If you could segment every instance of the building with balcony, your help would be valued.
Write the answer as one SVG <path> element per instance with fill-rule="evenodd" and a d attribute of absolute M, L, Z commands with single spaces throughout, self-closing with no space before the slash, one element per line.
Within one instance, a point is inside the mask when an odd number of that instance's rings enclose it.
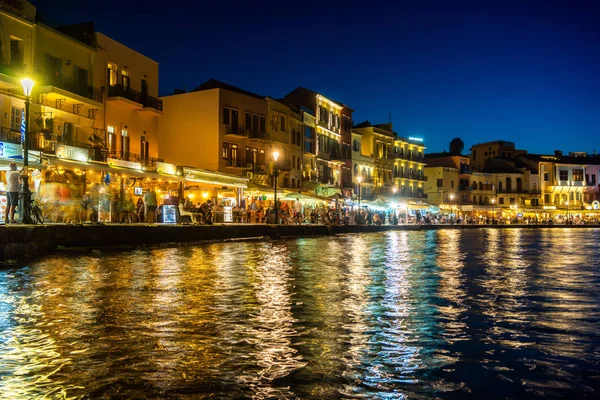
<path fill-rule="evenodd" d="M 395 134 L 394 141 L 394 184 L 398 189 L 398 194 L 401 196 L 417 198 L 422 198 L 426 197 L 424 190 L 425 175 L 424 168 L 426 165 L 424 154 L 426 148 L 421 138 L 404 138 Z"/>
<path fill-rule="evenodd" d="M 302 160 L 303 164 L 302 173 L 302 189 L 315 194 L 318 186 L 316 168 L 316 162 L 317 158 L 316 153 L 316 120 L 314 112 L 305 107 L 301 106 L 300 111 L 302 115 L 304 131 L 303 138 L 303 149 Z"/>
<path fill-rule="evenodd" d="M 354 193 L 357 198 L 358 196 L 360 187 L 360 197 L 363 199 L 370 199 L 374 198 L 374 184 L 375 164 L 374 159 L 370 154 L 370 150 L 364 151 L 363 148 L 363 134 L 358 130 L 353 130 L 352 135 L 352 150 L 351 154 L 353 167 L 352 168 L 352 175 L 354 187 Z"/>
<path fill-rule="evenodd" d="M 286 135 L 274 137 L 278 140 L 271 140 L 270 135 L 277 135 L 272 126 L 273 118 L 268 122 L 271 126 L 267 129 L 268 103 L 265 97 L 227 84 L 216 80 L 211 79 L 190 92 L 162 97 L 163 105 L 163 114 L 159 120 L 159 157 L 181 164 L 250 178 L 262 185 L 268 185 L 270 181 L 270 172 L 269 163 L 272 159 L 273 144 L 279 143 L 277 148 L 282 149 L 289 144 Z M 281 157 L 282 162 L 289 161 Z"/>
<path fill-rule="evenodd" d="M 162 102 L 158 97 L 159 73 L 158 63 L 114 40 L 101 33 L 97 33 L 96 36 L 102 62 L 97 63 L 96 73 L 103 78 L 102 87 L 106 88 L 105 105 L 106 142 L 109 158 L 142 163 L 146 169 L 154 169 L 159 155 L 158 145 L 159 139 L 158 122 L 162 115 Z"/>
<path fill-rule="evenodd" d="M 33 53 L 34 45 L 36 8 L 26 1 L 21 2 L 22 9 L 15 7 L 16 4 L 4 3 L 0 9 L 0 43 L 1 47 L 0 58 L 0 141 L 17 145 L 21 144 L 21 129 L 25 106 L 20 80 L 26 76 L 32 76 L 34 71 L 33 62 Z M 2 153 L 0 157 L 7 157 Z"/>
<path fill-rule="evenodd" d="M 392 188 L 394 185 L 394 179 L 393 174 L 395 157 L 393 152 L 394 144 L 394 136 L 391 124 L 373 125 L 366 121 L 356 125 L 353 130 L 361 135 L 361 154 L 371 158 L 374 164 L 373 177 L 374 193 L 378 194 L 389 195 L 392 193 Z"/>
<path fill-rule="evenodd" d="M 527 154 L 519 156 L 518 161 L 526 165 L 529 171 L 539 171 L 538 175 L 533 173 L 537 178 L 536 192 L 540 192 L 540 199 L 539 204 L 548 210 L 564 210 L 568 208 L 574 211 L 590 209 L 594 200 L 600 200 L 599 182 L 600 156 L 585 156 L 581 157 L 565 156 L 559 153 L 554 155 Z"/>
<path fill-rule="evenodd" d="M 315 172 L 317 185 L 315 189 L 316 193 L 326 196 L 341 192 L 342 185 L 343 167 L 350 157 L 348 146 L 343 146 L 342 137 L 342 110 L 349 109 L 344 105 L 328 98 L 319 93 L 302 87 L 298 88 L 287 94 L 284 99 L 285 103 L 294 107 L 307 109 L 315 115 L 315 149 L 316 159 Z"/>

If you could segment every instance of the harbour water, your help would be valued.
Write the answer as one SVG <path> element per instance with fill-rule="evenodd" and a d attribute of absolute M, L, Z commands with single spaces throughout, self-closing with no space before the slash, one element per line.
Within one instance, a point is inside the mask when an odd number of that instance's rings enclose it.
<path fill-rule="evenodd" d="M 101 250 L 51 256 L 26 265 L 0 268 L 0 399 L 51 398 L 387 398 L 600 398 L 600 229 L 485 229 L 471 230 L 405 231 L 266 241 L 231 242 L 122 251 Z"/>

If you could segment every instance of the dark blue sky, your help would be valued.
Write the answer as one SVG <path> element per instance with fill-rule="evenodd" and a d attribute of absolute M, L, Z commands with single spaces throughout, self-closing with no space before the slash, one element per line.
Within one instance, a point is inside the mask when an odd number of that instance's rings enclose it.
<path fill-rule="evenodd" d="M 384 5 L 371 1 L 350 2 L 306 1 L 273 2 L 225 1 L 131 1 L 103 0 L 103 8 L 78 0 L 32 0 L 52 25 L 95 20 L 97 30 L 160 62 L 160 94 L 169 94 L 176 88 L 191 89 L 208 79 L 214 78 L 260 94 L 279 97 L 299 86 L 305 86 L 345 103 L 355 109 L 354 121 L 388 122 L 389 112 L 399 135 L 424 137 L 429 152 L 443 151 L 454 136 L 463 138 L 466 152 L 473 143 L 501 139 L 514 141 L 517 147 L 540 153 L 550 153 L 554 150 L 600 152 L 600 1 L 436 2 L 399 2 Z"/>

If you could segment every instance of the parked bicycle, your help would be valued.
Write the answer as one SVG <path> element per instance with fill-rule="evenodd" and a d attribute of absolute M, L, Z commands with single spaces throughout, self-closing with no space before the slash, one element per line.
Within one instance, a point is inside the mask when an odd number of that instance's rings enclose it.
<path fill-rule="evenodd" d="M 40 224 L 44 224 L 44 219 L 43 212 L 35 200 L 35 199 L 30 198 L 29 202 L 25 201 L 24 195 L 20 195 L 20 199 L 24 202 L 24 206 L 25 210 L 24 214 L 30 216 L 30 221 L 24 221 L 25 223 Z"/>

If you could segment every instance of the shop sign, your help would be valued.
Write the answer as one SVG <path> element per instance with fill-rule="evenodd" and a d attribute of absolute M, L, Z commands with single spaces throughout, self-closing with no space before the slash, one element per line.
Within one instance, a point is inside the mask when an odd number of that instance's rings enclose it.
<path fill-rule="evenodd" d="M 473 211 L 473 206 L 471 205 L 463 205 L 462 207 L 461 205 L 461 210 L 466 212 L 469 211 Z"/>
<path fill-rule="evenodd" d="M 592 207 L 595 211 L 596 210 L 600 209 L 600 202 L 598 200 L 594 200 L 592 203 Z"/>
<path fill-rule="evenodd" d="M 82 148 L 64 145 L 57 145 L 56 147 L 55 154 L 57 158 L 67 159 L 70 160 L 81 161 L 85 162 L 89 160 L 89 149 Z"/>
<path fill-rule="evenodd" d="M 168 163 L 162 162 L 156 162 L 156 169 L 158 173 L 168 174 L 173 175 L 177 175 L 177 169 L 176 165 Z"/>
<path fill-rule="evenodd" d="M 107 164 L 112 167 L 120 167 L 139 170 L 142 170 L 142 165 L 140 164 L 142 163 L 129 161 L 110 158 L 107 158 Z"/>
<path fill-rule="evenodd" d="M 440 209 L 445 210 L 458 210 L 458 206 L 457 205 L 453 205 L 441 204 L 439 206 Z"/>
<path fill-rule="evenodd" d="M 18 144 L 11 143 L 5 142 L 0 142 L 0 157 L 5 158 L 9 158 L 22 159 L 22 155 L 23 151 L 22 145 Z"/>
<path fill-rule="evenodd" d="M 239 187 L 246 188 L 249 179 L 240 177 L 233 176 L 229 176 L 222 174 L 215 173 L 207 171 L 202 171 L 185 168 L 184 173 L 185 179 L 189 181 L 201 182 L 215 185 L 226 186 Z"/>

